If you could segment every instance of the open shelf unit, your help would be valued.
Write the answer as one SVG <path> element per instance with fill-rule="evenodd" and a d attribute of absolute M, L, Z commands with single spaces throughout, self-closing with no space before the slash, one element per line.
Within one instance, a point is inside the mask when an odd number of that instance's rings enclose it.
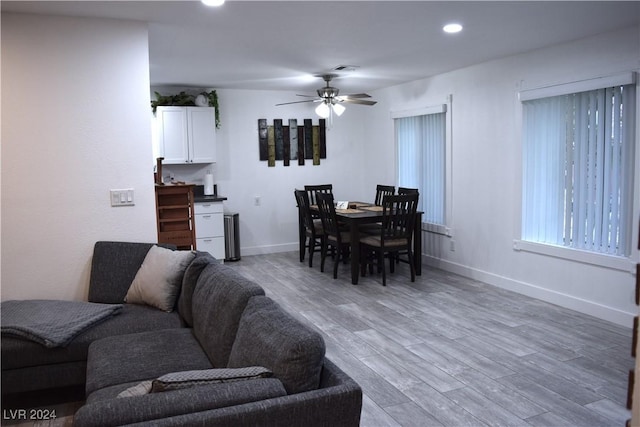
<path fill-rule="evenodd" d="M 178 249 L 195 250 L 196 248 L 194 213 L 194 206 L 193 185 L 156 185 L 155 189 L 158 239 L 158 243 L 166 243 L 176 245 Z"/>

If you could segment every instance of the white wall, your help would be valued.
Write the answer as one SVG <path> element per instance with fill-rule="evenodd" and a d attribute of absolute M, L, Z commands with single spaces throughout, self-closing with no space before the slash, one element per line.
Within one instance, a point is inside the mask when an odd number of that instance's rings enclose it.
<path fill-rule="evenodd" d="M 636 27 L 494 61 L 376 92 L 379 104 L 366 118 L 370 148 L 367 153 L 367 162 L 374 167 L 362 169 L 369 186 L 380 179 L 380 170 L 386 159 L 394 157 L 393 125 L 388 112 L 445 103 L 448 94 L 453 95 L 453 149 L 452 238 L 425 233 L 424 251 L 427 262 L 491 283 L 630 326 L 632 317 L 637 310 L 633 304 L 634 276 L 628 271 L 620 271 L 531 253 L 514 251 L 512 242 L 519 237 L 521 193 L 521 166 L 519 104 L 516 96 L 520 87 L 533 87 L 640 69 L 640 30 Z M 638 236 L 640 192 L 636 190 L 633 236 Z M 455 251 L 450 251 L 450 240 L 455 240 Z M 638 260 L 638 251 L 634 250 L 633 260 Z"/>
<path fill-rule="evenodd" d="M 149 71 L 147 30 L 145 24 L 122 21 L 35 16 L 2 13 L 2 151 L 1 190 L 2 299 L 40 298 L 63 299 L 86 299 L 92 245 L 99 240 L 156 241 L 149 113 Z M 135 188 L 135 207 L 110 208 L 109 189 Z"/>

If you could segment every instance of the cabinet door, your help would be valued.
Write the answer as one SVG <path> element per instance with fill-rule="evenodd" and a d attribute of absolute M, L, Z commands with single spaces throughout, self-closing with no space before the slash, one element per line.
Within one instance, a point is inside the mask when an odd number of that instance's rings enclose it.
<path fill-rule="evenodd" d="M 189 162 L 188 138 L 187 129 L 188 125 L 186 111 L 184 107 L 158 107 L 156 113 L 156 119 L 159 145 L 161 156 L 164 157 L 164 163 L 169 164 L 183 164 Z"/>
<path fill-rule="evenodd" d="M 195 215 L 196 233 L 196 238 L 220 237 L 224 237 L 224 222 L 223 213 L 212 213 L 210 214 L 201 214 Z"/>
<path fill-rule="evenodd" d="M 197 238 L 197 248 L 199 251 L 208 252 L 215 258 L 220 261 L 223 262 L 225 258 L 225 248 L 224 237 L 214 237 L 210 238 Z"/>
<path fill-rule="evenodd" d="M 188 107 L 188 132 L 190 144 L 190 161 L 194 163 L 211 163 L 216 162 L 216 142 L 215 119 L 215 109 L 211 107 Z"/>

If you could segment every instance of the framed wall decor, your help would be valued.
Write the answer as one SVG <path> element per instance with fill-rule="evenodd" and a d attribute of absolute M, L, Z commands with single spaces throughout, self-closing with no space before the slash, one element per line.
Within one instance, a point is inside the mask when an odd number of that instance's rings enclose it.
<path fill-rule="evenodd" d="M 269 167 L 274 167 L 277 160 L 282 160 L 284 166 L 290 166 L 292 160 L 297 160 L 298 165 L 304 165 L 306 160 L 312 160 L 312 165 L 319 165 L 321 159 L 326 159 L 326 119 L 319 119 L 318 125 L 313 125 L 312 119 L 303 119 L 302 123 L 298 123 L 298 119 L 291 119 L 285 124 L 282 119 L 274 119 L 273 124 L 269 126 L 266 119 L 258 119 L 259 147 L 260 161 L 267 161 Z"/>

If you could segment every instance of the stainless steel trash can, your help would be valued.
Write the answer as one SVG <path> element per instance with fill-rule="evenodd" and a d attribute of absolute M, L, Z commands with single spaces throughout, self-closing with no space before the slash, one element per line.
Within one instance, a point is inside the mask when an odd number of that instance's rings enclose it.
<path fill-rule="evenodd" d="M 239 213 L 224 213 L 225 253 L 225 261 L 237 261 L 241 259 L 240 244 Z"/>

